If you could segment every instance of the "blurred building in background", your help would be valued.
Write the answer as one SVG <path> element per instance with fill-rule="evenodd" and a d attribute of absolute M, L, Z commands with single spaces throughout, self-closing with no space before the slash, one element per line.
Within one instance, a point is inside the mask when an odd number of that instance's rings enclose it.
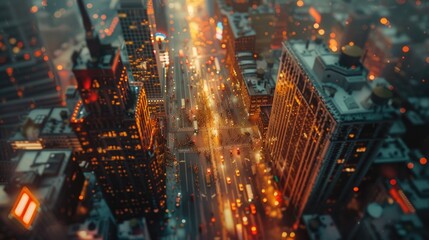
<path fill-rule="evenodd" d="M 0 184 L 0 231 L 3 235 L 4 239 L 12 239 L 16 237 L 20 239 L 66 239 L 67 225 L 73 222 L 83 185 L 84 181 L 84 177 L 71 150 L 60 150 L 51 149 L 47 150 L 27 150 L 20 153 L 16 158 L 12 159 L 16 166 L 8 183 Z"/>
<path fill-rule="evenodd" d="M 36 19 L 35 14 L 38 8 L 32 5 L 30 1 L 23 0 L 13 1 L 8 0 L 0 2 L 0 45 L 0 117 L 1 147 L 0 158 L 7 159 L 11 156 L 6 146 L 5 140 L 16 128 L 28 111 L 36 107 L 49 107 L 58 106 L 63 103 L 60 93 L 61 89 L 55 69 L 52 65 L 40 36 Z"/>

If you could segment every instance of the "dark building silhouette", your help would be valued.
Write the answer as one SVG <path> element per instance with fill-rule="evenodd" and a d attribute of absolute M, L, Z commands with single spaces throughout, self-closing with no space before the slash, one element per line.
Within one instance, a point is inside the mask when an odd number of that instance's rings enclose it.
<path fill-rule="evenodd" d="M 73 71 L 76 77 L 80 94 L 82 101 L 78 103 L 71 117 L 71 123 L 79 138 L 85 155 L 90 163 L 90 167 L 95 173 L 98 183 L 109 206 L 118 221 L 122 221 L 133 217 L 146 216 L 153 231 L 157 231 L 153 224 L 157 224 L 156 217 L 164 213 L 165 204 L 165 170 L 163 162 L 157 161 L 153 152 L 152 135 L 152 128 L 144 89 L 138 86 L 130 86 L 126 70 L 121 60 L 119 49 L 108 45 L 102 45 L 94 33 L 93 28 L 82 1 L 78 1 L 86 31 L 86 38 L 89 51 L 89 55 L 83 50 L 75 60 Z"/>

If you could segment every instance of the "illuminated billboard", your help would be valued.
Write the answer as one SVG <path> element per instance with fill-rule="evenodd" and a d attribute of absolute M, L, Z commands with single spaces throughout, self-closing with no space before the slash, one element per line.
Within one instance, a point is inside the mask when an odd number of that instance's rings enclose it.
<path fill-rule="evenodd" d="M 222 40 L 222 38 L 223 26 L 221 22 L 218 22 L 216 28 L 216 37 L 218 40 Z"/>
<path fill-rule="evenodd" d="M 36 198 L 30 191 L 27 187 L 23 187 L 16 200 L 12 209 L 11 208 L 10 216 L 16 218 L 26 229 L 30 229 L 35 218 L 38 212 L 40 205 L 39 201 Z"/>

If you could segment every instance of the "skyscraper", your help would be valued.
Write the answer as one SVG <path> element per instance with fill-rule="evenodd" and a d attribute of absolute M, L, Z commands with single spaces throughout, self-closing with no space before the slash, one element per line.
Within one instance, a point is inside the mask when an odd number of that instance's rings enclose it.
<path fill-rule="evenodd" d="M 165 172 L 164 163 L 157 161 L 152 151 L 152 128 L 144 89 L 137 86 L 129 86 L 127 71 L 121 60 L 119 49 L 101 44 L 94 31 L 84 5 L 81 0 L 77 2 L 81 11 L 86 32 L 86 38 L 89 51 L 89 57 L 84 50 L 75 58 L 73 71 L 76 77 L 82 101 L 78 103 L 71 117 L 71 123 L 77 134 L 94 172 L 108 204 L 118 221 L 144 215 L 150 220 L 163 213 L 165 205 Z"/>
<path fill-rule="evenodd" d="M 146 92 L 151 113 L 162 113 L 165 111 L 164 106 L 162 79 L 162 75 L 159 63 L 160 62 L 158 54 L 159 50 L 154 38 L 156 26 L 152 0 L 121 0 L 120 8 L 118 12 L 127 51 L 134 81 L 142 83 Z"/>
<path fill-rule="evenodd" d="M 388 89 L 388 83 L 383 79 L 370 80 L 366 78 L 366 71 L 360 63 L 361 49 L 356 46 L 344 46 L 340 56 L 331 52 L 322 44 L 318 42 L 291 41 L 284 43 L 279 72 L 267 134 L 267 148 L 273 165 L 275 177 L 279 182 L 285 205 L 296 226 L 304 212 L 318 212 L 344 202 L 358 187 L 360 182 L 371 165 L 373 157 L 391 125 L 393 110 L 387 103 L 392 94 Z"/>
<path fill-rule="evenodd" d="M 20 119 L 29 110 L 36 107 L 47 107 L 56 106 L 61 105 L 60 88 L 56 74 L 48 57 L 45 53 L 45 49 L 38 31 L 37 22 L 34 15 L 38 10 L 37 6 L 32 6 L 31 1 L 21 0 L 6 0 L 0 2 L 0 108 L 0 130 L 2 133 L 2 139 L 7 138 L 14 126 L 20 123 Z"/>

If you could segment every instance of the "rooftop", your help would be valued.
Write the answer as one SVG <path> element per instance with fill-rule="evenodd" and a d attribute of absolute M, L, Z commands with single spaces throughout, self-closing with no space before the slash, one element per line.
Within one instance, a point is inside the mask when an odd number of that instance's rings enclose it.
<path fill-rule="evenodd" d="M 249 15 L 248 13 L 244 13 L 234 12 L 223 11 L 223 13 L 227 16 L 229 24 L 230 24 L 235 39 L 242 37 L 253 36 L 257 35 L 256 34 L 256 33 L 252 27 L 251 27 L 249 19 Z"/>
<path fill-rule="evenodd" d="M 341 236 L 331 216 L 329 215 L 305 215 L 302 217 L 307 229 L 308 234 L 311 240 L 340 240 Z"/>
<path fill-rule="evenodd" d="M 69 120 L 70 114 L 68 108 L 64 107 L 58 107 L 56 108 L 52 108 L 50 113 L 48 117 L 47 116 L 47 121 L 43 128 L 41 133 L 44 134 L 67 134 L 74 133 L 72 129 L 69 124 Z"/>
<path fill-rule="evenodd" d="M 385 79 L 379 78 L 372 81 L 366 79 L 366 70 L 361 66 L 355 66 L 347 67 L 339 64 L 340 55 L 331 52 L 323 43 L 298 41 L 285 42 L 286 48 L 298 59 L 299 65 L 303 67 L 304 71 L 312 82 L 318 94 L 325 102 L 329 110 L 337 119 L 348 120 L 360 120 L 383 119 L 390 118 L 390 113 L 393 113 L 393 109 L 386 104 L 379 104 L 377 100 L 387 103 L 391 93 L 388 89 L 390 86 Z M 345 61 L 355 61 L 357 56 L 347 56 Z M 352 55 L 356 51 L 346 51 Z"/>
<path fill-rule="evenodd" d="M 365 227 L 362 232 L 368 237 L 376 237 L 379 239 L 390 239 L 394 236 L 398 236 L 398 239 L 410 239 L 419 240 L 424 238 L 418 233 L 422 231 L 423 225 L 419 217 L 415 214 L 403 214 L 401 208 L 396 204 L 387 204 L 382 207 L 382 211 L 380 216 L 376 218 L 369 217 L 363 220 L 363 223 Z"/>
<path fill-rule="evenodd" d="M 41 203 L 47 202 L 52 204 L 56 203 L 58 197 L 61 192 L 60 190 L 66 178 L 65 173 L 66 167 L 69 161 L 71 161 L 71 150 L 42 150 L 40 151 L 25 151 L 20 153 L 14 161 L 17 161 L 17 166 L 11 180 L 11 187 L 15 190 L 20 190 L 14 188 L 21 186 L 29 186 L 32 192 Z M 0 201 L 0 205 L 11 206 L 12 202 L 14 198 L 4 192 L 5 186 L 0 186 L 0 194 L 2 201 Z M 51 205 L 46 205 L 48 209 Z"/>
<path fill-rule="evenodd" d="M 409 150 L 405 143 L 399 138 L 388 138 L 383 141 L 382 145 L 377 154 L 375 158 L 374 163 L 379 164 L 386 163 L 399 162 L 403 162 L 405 163 L 410 161 L 409 154 Z"/>
<path fill-rule="evenodd" d="M 254 61 L 253 57 L 249 58 L 244 52 L 239 52 L 236 54 L 236 58 L 245 82 L 247 90 L 250 96 L 261 95 L 273 95 L 275 87 L 275 79 L 277 79 L 277 71 L 274 67 L 278 68 L 278 61 L 274 62 L 270 55 L 268 60 L 264 58 L 259 60 Z M 272 61 L 269 65 L 268 61 Z"/>

